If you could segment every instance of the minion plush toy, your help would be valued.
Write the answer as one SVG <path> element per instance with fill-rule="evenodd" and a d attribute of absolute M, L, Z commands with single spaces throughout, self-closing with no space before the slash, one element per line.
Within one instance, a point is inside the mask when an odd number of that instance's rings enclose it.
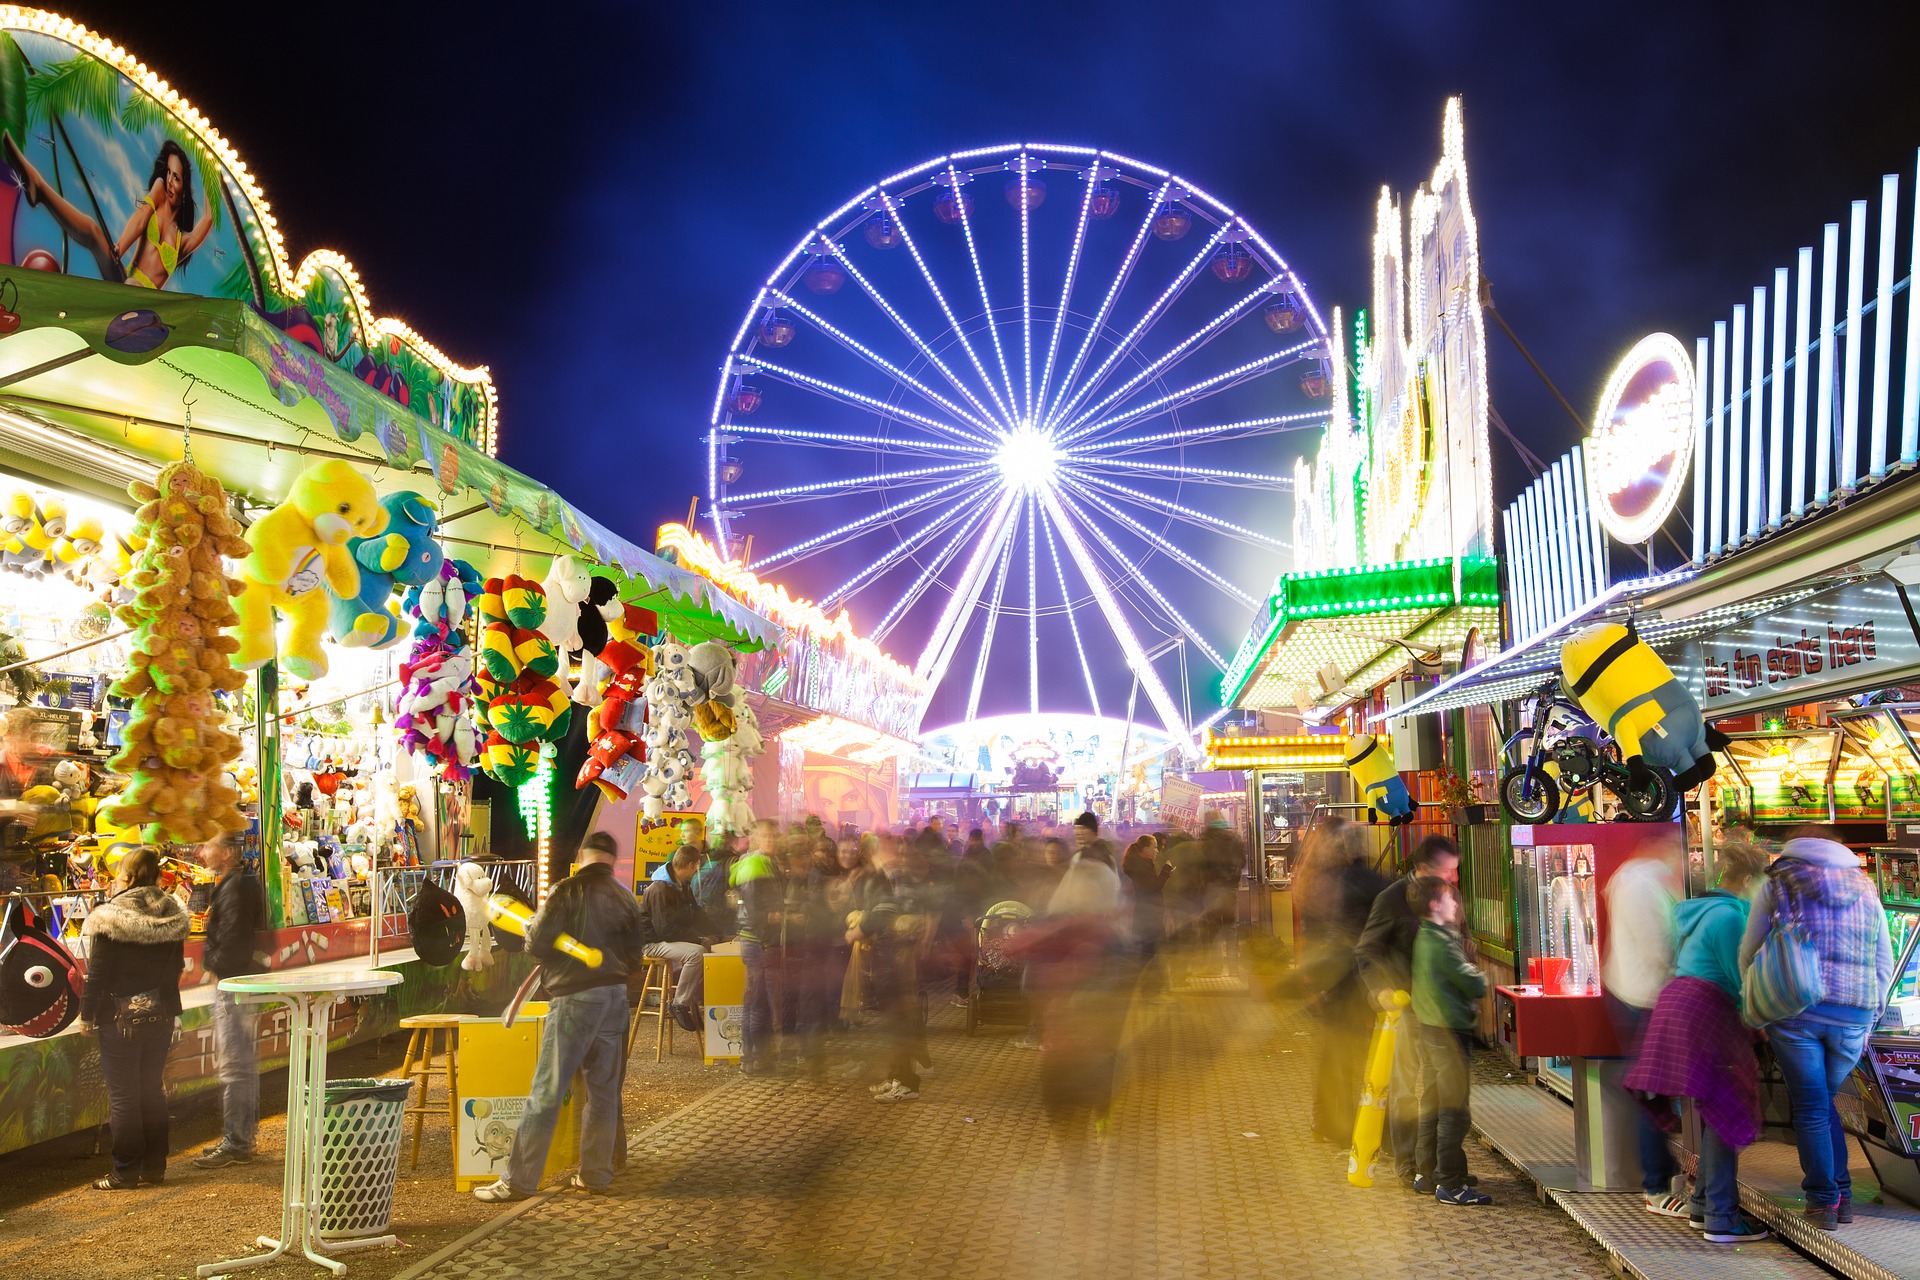
<path fill-rule="evenodd" d="M 1712 776 L 1716 767 L 1712 752 L 1726 745 L 1726 736 L 1706 725 L 1700 705 L 1631 626 L 1599 623 L 1568 638 L 1561 650 L 1561 670 L 1568 690 L 1581 706 L 1617 743 L 1637 783 L 1651 765 L 1672 772 L 1677 790 L 1683 794 Z"/>
<path fill-rule="evenodd" d="M 1415 807 L 1407 786 L 1394 766 L 1391 741 L 1366 734 L 1349 736 L 1346 745 L 1346 761 L 1350 774 L 1373 810 L 1387 819 L 1390 825 L 1400 825 L 1413 821 Z"/>

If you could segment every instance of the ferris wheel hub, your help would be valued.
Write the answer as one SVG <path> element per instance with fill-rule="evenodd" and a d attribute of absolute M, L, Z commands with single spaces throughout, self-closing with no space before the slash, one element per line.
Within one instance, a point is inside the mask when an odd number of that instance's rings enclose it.
<path fill-rule="evenodd" d="M 1007 483 L 1016 487 L 1035 489 L 1052 486 L 1062 455 L 1055 433 L 1024 425 L 1006 436 L 996 453 L 996 462 Z"/>

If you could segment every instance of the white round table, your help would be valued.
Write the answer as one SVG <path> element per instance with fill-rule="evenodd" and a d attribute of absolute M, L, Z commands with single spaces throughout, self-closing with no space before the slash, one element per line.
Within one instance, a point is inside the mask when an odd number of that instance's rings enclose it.
<path fill-rule="evenodd" d="M 218 988 L 234 994 L 241 1005 L 287 1004 L 291 1012 L 282 1219 L 279 1237 L 259 1236 L 258 1244 L 271 1247 L 268 1253 L 197 1267 L 197 1274 L 203 1278 L 275 1262 L 297 1246 L 306 1258 L 341 1276 L 347 1265 L 324 1254 L 398 1242 L 393 1234 L 367 1239 L 322 1241 L 318 1234 L 326 1065 L 332 1006 L 343 998 L 374 994 L 403 981 L 399 973 L 362 966 L 315 967 L 221 979 Z"/>

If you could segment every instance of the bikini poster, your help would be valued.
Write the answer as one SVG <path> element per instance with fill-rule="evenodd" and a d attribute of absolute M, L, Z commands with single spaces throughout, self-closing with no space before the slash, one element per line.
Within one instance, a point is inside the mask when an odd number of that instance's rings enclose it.
<path fill-rule="evenodd" d="M 319 253 L 296 275 L 267 230 L 251 181 L 223 162 L 220 137 L 178 92 L 83 29 L 47 14 L 20 9 L 0 32 L 0 264 L 173 293 L 242 300 L 281 332 L 441 429 L 491 453 L 493 428 L 483 374 L 458 370 L 376 323 L 337 255 Z"/>

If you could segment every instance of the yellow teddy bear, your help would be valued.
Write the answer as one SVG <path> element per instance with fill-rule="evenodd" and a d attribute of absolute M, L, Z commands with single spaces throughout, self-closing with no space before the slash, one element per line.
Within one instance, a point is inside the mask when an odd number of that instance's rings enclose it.
<path fill-rule="evenodd" d="M 286 500 L 253 525 L 245 535 L 251 551 L 240 569 L 246 588 L 237 602 L 240 618 L 240 647 L 233 664 L 245 671 L 258 668 L 275 657 L 275 610 L 292 622 L 280 654 L 283 668 L 296 679 L 309 680 L 323 676 L 329 666 L 320 642 L 328 620 L 329 596 L 320 589 L 323 580 L 336 596 L 352 597 L 359 589 L 359 572 L 346 546 L 349 537 L 371 537 L 383 531 L 389 519 L 370 480 L 341 460 L 325 460 L 308 467 L 294 480 Z"/>

